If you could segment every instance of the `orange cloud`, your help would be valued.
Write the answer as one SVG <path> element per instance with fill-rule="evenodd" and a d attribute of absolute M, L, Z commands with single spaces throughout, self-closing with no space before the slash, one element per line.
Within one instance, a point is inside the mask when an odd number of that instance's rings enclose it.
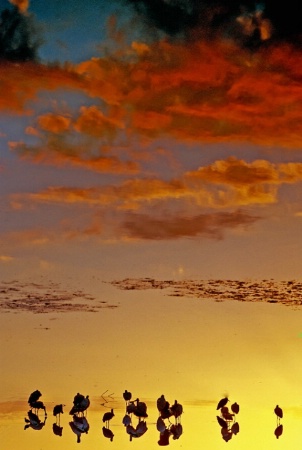
<path fill-rule="evenodd" d="M 124 128 L 124 125 L 121 121 L 114 117 L 106 117 L 103 112 L 95 106 L 85 107 L 84 105 L 80 110 L 81 114 L 74 124 L 74 128 L 79 132 L 88 134 L 96 137 L 100 137 L 107 136 L 113 138 L 116 134 L 116 130 L 119 128 Z"/>
<path fill-rule="evenodd" d="M 33 63 L 15 64 L 1 63 L 0 109 L 29 114 L 32 110 L 27 109 L 31 99 L 31 109 L 40 90 L 72 89 L 96 99 L 106 105 L 106 112 L 95 106 L 82 106 L 79 117 L 70 119 L 78 133 L 91 135 L 99 139 L 107 135 L 111 140 L 122 130 L 128 137 L 145 136 L 152 138 L 166 136 L 186 141 L 201 142 L 251 142 L 263 145 L 274 145 L 292 148 L 300 148 L 300 134 L 302 91 L 301 80 L 302 53 L 289 46 L 269 47 L 253 54 L 236 47 L 234 43 L 196 42 L 186 45 L 161 41 L 148 46 L 136 42 L 121 54 L 91 59 L 75 66 L 49 67 Z M 69 117 L 48 113 L 38 120 L 39 127 L 48 132 L 58 133 L 70 127 Z"/>
<path fill-rule="evenodd" d="M 51 67 L 31 62 L 21 63 L 0 62 L 1 77 L 0 94 L 0 110 L 12 112 L 18 114 L 32 114 L 33 103 L 29 106 L 29 101 L 35 100 L 40 90 L 49 90 L 53 91 L 57 89 L 76 90 L 85 91 L 85 84 L 79 75 L 73 71 L 71 67 L 62 68 L 58 67 Z"/>
<path fill-rule="evenodd" d="M 235 186 L 243 186 L 264 183 L 280 183 L 278 167 L 266 160 L 256 160 L 250 163 L 238 159 L 234 157 L 230 157 L 225 160 L 218 160 L 209 166 L 201 167 L 196 171 L 188 172 L 185 175 L 187 179 L 194 180 L 199 180 L 217 184 L 227 184 Z M 290 169 L 287 164 L 284 164 L 283 172 Z M 296 168 L 295 164 L 292 165 Z"/>
<path fill-rule="evenodd" d="M 33 146 L 29 146 L 22 142 L 9 142 L 9 146 L 12 151 L 18 154 L 21 158 L 28 159 L 36 163 L 50 164 L 58 167 L 68 165 L 78 167 L 96 172 L 129 175 L 139 173 L 139 166 L 135 161 L 127 160 L 123 161 L 116 156 L 102 155 L 102 146 L 99 150 L 100 155 L 96 156 L 89 154 L 87 150 L 87 145 L 83 144 L 71 144 L 61 139 L 53 138 L 48 138 L 44 144 Z"/>
<path fill-rule="evenodd" d="M 65 132 L 69 129 L 71 121 L 70 117 L 68 117 L 61 115 L 50 113 L 39 116 L 37 121 L 40 128 L 45 131 L 51 132 L 57 134 Z"/>
<path fill-rule="evenodd" d="M 247 141 L 259 144 L 294 147 L 300 147 L 299 128 L 301 113 L 302 87 L 298 82 L 301 53 L 289 47 L 271 48 L 252 55 L 228 43 L 193 43 L 189 46 L 158 41 L 143 52 L 136 51 L 136 62 L 118 61 L 114 59 L 93 59 L 78 66 L 76 70 L 90 81 L 89 89 L 90 95 L 99 96 L 111 104 L 117 104 L 129 113 L 128 128 L 129 132 L 154 136 L 166 135 L 185 140 L 214 142 Z M 289 64 L 288 57 L 293 65 Z"/>
<path fill-rule="evenodd" d="M 28 9 L 29 5 L 29 0 L 9 0 L 11 4 L 15 5 L 18 8 L 21 13 L 25 13 Z"/>
<path fill-rule="evenodd" d="M 36 193 L 20 195 L 16 194 L 11 196 L 11 206 L 17 205 L 19 209 L 25 200 L 56 203 L 84 204 L 99 206 L 109 206 L 120 209 L 129 210 L 142 209 L 156 204 L 157 208 L 165 206 L 166 209 L 173 201 L 173 208 L 185 208 L 189 210 L 195 206 L 219 209 L 246 205 L 269 204 L 277 202 L 278 188 L 282 184 L 298 182 L 302 181 L 302 163 L 279 164 L 275 165 L 263 160 L 256 160 L 250 163 L 232 157 L 225 160 L 220 160 L 208 166 L 201 167 L 197 170 L 184 173 L 179 179 L 172 179 L 167 181 L 156 178 L 136 178 L 125 181 L 119 185 L 88 188 L 51 187 Z"/>

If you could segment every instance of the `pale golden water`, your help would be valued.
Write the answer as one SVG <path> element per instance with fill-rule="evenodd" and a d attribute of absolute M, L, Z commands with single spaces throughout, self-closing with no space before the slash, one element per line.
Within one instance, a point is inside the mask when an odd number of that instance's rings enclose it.
<path fill-rule="evenodd" d="M 74 312 L 33 314 L 29 312 L 0 312 L 1 343 L 1 449 L 35 450 L 87 448 L 135 448 L 152 449 L 158 447 L 159 433 L 156 428 L 157 413 L 156 400 L 163 393 L 172 404 L 176 398 L 184 406 L 184 412 L 181 418 L 183 433 L 177 441 L 170 438 L 169 447 L 176 448 L 219 450 L 227 445 L 235 449 L 297 449 L 302 445 L 301 427 L 302 423 L 302 365 L 301 361 L 302 339 L 302 310 L 275 304 L 243 303 L 229 300 L 224 302 L 183 297 L 169 297 L 162 291 L 121 291 L 107 284 L 96 283 L 90 287 L 96 299 L 117 307 L 100 309 L 96 312 Z M 126 388 L 148 405 L 147 432 L 139 438 L 130 441 L 121 422 L 126 409 L 122 394 Z M 240 411 L 236 418 L 240 427 L 240 432 L 226 444 L 221 437 L 216 408 L 218 401 L 226 395 L 240 404 Z M 69 424 L 72 418 L 68 413 L 77 391 L 90 396 L 91 404 L 86 415 L 90 426 L 88 434 L 82 434 L 80 445 Z M 38 388 L 48 411 L 48 417 L 42 430 L 24 429 L 28 395 Z M 64 413 L 61 417 L 62 436 L 54 435 L 52 426 L 55 420 L 52 414 L 53 405 L 65 403 Z M 116 415 L 109 424 L 114 436 L 113 442 L 102 435 L 102 415 L 113 407 Z M 283 408 L 283 435 L 277 440 L 274 434 L 277 422 L 273 411 L 277 403 Z"/>

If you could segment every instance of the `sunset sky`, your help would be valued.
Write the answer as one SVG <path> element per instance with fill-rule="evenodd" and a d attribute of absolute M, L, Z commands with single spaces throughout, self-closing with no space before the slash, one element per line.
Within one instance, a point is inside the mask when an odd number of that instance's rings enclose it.
<path fill-rule="evenodd" d="M 1 201 L 0 244 L 0 268 L 3 279 L 44 276 L 51 279 L 68 275 L 109 279 L 127 276 L 143 276 L 197 278 L 260 278 L 293 279 L 301 277 L 302 255 L 301 225 L 302 217 L 301 193 L 302 169 L 301 121 L 302 117 L 302 58 L 300 32 L 301 7 L 293 1 L 287 2 L 287 10 L 271 1 L 260 5 L 247 1 L 243 2 L 180 0 L 135 1 L 127 0 L 102 1 L 88 0 L 42 2 L 38 0 L 1 0 L 0 39 L 0 189 Z"/>

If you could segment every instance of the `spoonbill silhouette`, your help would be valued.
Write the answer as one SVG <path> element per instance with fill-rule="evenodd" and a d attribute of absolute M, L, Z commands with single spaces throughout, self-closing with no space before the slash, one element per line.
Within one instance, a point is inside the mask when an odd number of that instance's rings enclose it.
<path fill-rule="evenodd" d="M 46 416 L 47 416 L 46 408 L 43 402 L 41 401 L 35 401 L 30 403 L 31 408 L 37 413 L 39 409 L 43 409 Z"/>
<path fill-rule="evenodd" d="M 282 408 L 278 407 L 280 406 L 278 405 L 277 404 L 274 410 L 275 413 L 279 421 L 282 417 L 283 419 L 283 412 Z"/>
<path fill-rule="evenodd" d="M 53 409 L 53 416 L 60 416 L 58 415 L 63 414 L 63 407 L 66 405 L 60 404 L 56 405 L 55 405 Z"/>
<path fill-rule="evenodd" d="M 218 404 L 216 410 L 218 410 L 225 406 L 228 402 L 229 401 L 228 397 L 224 397 L 226 398 L 221 399 Z"/>
<path fill-rule="evenodd" d="M 177 418 L 181 416 L 183 412 L 183 407 L 176 399 L 174 403 L 170 408 L 170 409 L 173 415 Z"/>
<path fill-rule="evenodd" d="M 131 400 L 132 396 L 131 392 L 130 392 L 126 390 L 125 390 L 123 394 L 123 397 L 126 402 L 129 402 Z"/>
<path fill-rule="evenodd" d="M 35 391 L 31 393 L 29 397 L 28 402 L 30 405 L 33 402 L 35 402 L 39 400 L 39 399 L 42 395 L 42 394 L 39 390 L 35 390 Z"/>
<path fill-rule="evenodd" d="M 72 415 L 79 413 L 83 413 L 87 410 L 90 405 L 90 402 L 89 395 L 86 395 L 86 397 L 80 394 L 77 394 L 74 399 L 74 405 L 70 411 L 69 414 Z"/>
<path fill-rule="evenodd" d="M 112 408 L 110 412 L 108 412 L 104 413 L 103 417 L 103 421 L 107 426 L 108 428 L 109 424 L 109 421 L 115 416 L 114 411 Z"/>
<path fill-rule="evenodd" d="M 239 406 L 236 402 L 231 405 L 231 409 L 233 413 L 238 414 L 239 412 L 240 407 Z"/>

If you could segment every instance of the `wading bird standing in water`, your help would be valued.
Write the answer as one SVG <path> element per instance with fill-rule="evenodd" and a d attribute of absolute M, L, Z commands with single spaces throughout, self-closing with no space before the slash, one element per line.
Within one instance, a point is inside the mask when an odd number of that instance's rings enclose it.
<path fill-rule="evenodd" d="M 126 390 L 125 390 L 123 394 L 123 397 L 127 404 L 130 400 L 131 400 L 132 396 L 131 392 L 130 392 Z"/>
<path fill-rule="evenodd" d="M 28 401 L 29 405 L 30 405 L 32 404 L 30 403 L 37 402 L 42 395 L 42 393 L 38 390 L 36 390 L 30 394 Z"/>
<path fill-rule="evenodd" d="M 218 410 L 225 406 L 229 400 L 228 397 L 224 397 L 226 398 L 221 399 L 218 404 L 216 410 Z"/>
<path fill-rule="evenodd" d="M 88 408 L 90 406 L 90 402 L 89 395 L 85 395 L 87 396 L 85 397 L 81 394 L 77 393 L 74 399 L 73 403 L 74 405 L 70 411 L 69 414 L 72 415 L 76 414 L 81 413 L 83 414 Z"/>
<path fill-rule="evenodd" d="M 283 410 L 278 406 L 280 405 L 276 405 L 275 409 L 274 410 L 275 413 L 277 417 L 277 422 L 279 423 L 281 418 L 283 418 Z"/>
<path fill-rule="evenodd" d="M 239 406 L 236 402 L 231 405 L 231 409 L 233 413 L 238 414 L 239 412 L 240 407 Z"/>
<path fill-rule="evenodd" d="M 114 411 L 112 408 L 110 412 L 108 412 L 104 413 L 103 418 L 103 422 L 107 425 L 105 426 L 109 427 L 109 422 L 115 415 L 114 416 Z"/>
<path fill-rule="evenodd" d="M 60 404 L 56 405 L 55 406 L 53 409 L 53 416 L 58 417 L 56 416 L 60 417 L 60 414 L 63 414 L 63 407 L 66 405 Z"/>

